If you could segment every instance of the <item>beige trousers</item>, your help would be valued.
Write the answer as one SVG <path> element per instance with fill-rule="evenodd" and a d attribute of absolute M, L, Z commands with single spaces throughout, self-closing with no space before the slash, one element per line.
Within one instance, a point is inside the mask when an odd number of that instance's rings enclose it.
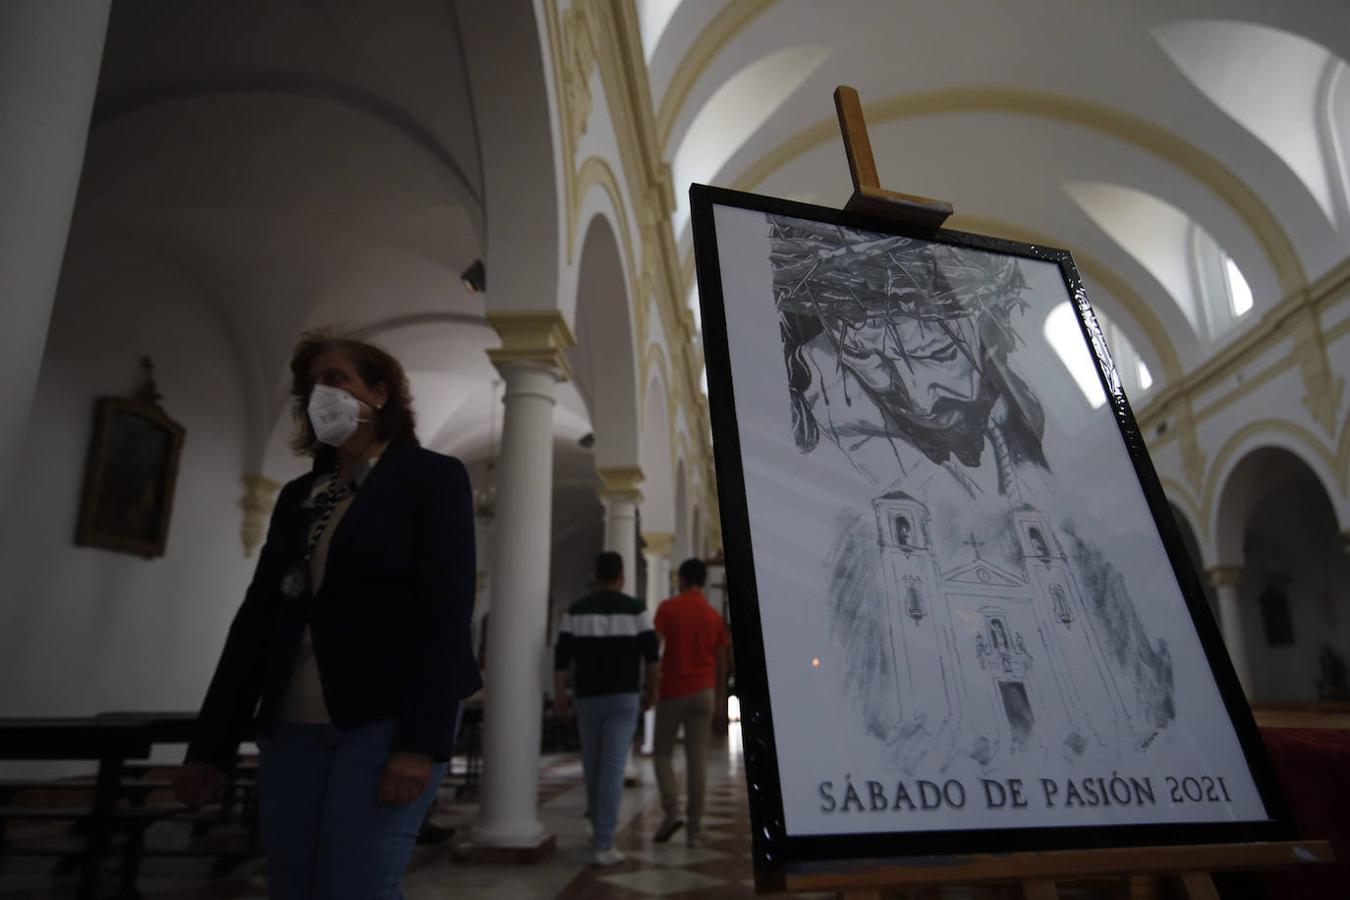
<path fill-rule="evenodd" d="M 679 801 L 673 766 L 673 754 L 678 731 L 683 724 L 685 737 L 688 825 L 692 832 L 700 827 L 704 804 L 705 780 L 705 761 L 713 709 L 713 689 L 707 689 L 677 698 L 659 700 L 656 707 L 656 720 L 654 738 L 654 763 L 663 808 L 667 818 L 678 817 Z"/>

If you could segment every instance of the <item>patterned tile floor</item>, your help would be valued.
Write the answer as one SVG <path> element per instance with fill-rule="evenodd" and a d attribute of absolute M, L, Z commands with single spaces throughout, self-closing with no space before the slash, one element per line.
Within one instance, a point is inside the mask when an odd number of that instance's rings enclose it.
<path fill-rule="evenodd" d="M 687 848 L 683 831 L 665 845 L 654 845 L 650 838 L 662 816 L 650 757 L 636 760 L 637 783 L 624 790 L 616 844 L 628 857 L 620 864 L 602 869 L 591 864 L 582 770 L 576 755 L 545 757 L 539 776 L 539 815 L 545 827 L 557 836 L 557 851 L 535 865 L 488 865 L 457 862 L 452 844 L 417 849 L 402 887 L 406 900 L 729 900 L 754 897 L 749 823 L 738 725 L 733 725 L 729 737 L 710 746 L 704 840 L 698 848 Z M 265 874 L 261 859 L 238 866 L 222 877 L 212 879 L 210 860 L 147 858 L 139 881 L 144 900 L 225 900 L 266 897 Z M 53 862 L 0 856 L 0 900 L 75 897 L 73 877 L 53 878 Z M 477 816 L 476 803 L 455 801 L 450 790 L 438 802 L 436 820 L 466 835 Z M 1016 888 L 1003 889 L 950 887 L 921 894 L 924 900 L 1007 900 L 1021 895 Z M 189 843 L 186 825 L 165 823 L 154 826 L 147 842 L 161 846 Z M 1063 900 L 1124 896 L 1113 886 L 1083 885 L 1075 889 L 1060 885 Z M 116 872 L 109 871 L 100 897 L 113 896 Z M 676 750 L 677 777 L 683 785 L 682 753 Z M 812 894 L 799 897 L 834 898 L 833 894 Z M 219 833 L 213 840 L 229 840 L 230 835 Z"/>
<path fill-rule="evenodd" d="M 477 865 L 455 861 L 446 845 L 417 850 L 402 888 L 408 900 L 502 900 L 615 900 L 630 898 L 705 899 L 754 897 L 748 821 L 738 729 L 735 725 L 731 736 L 710 748 L 704 842 L 698 848 L 687 848 L 683 831 L 666 845 L 652 845 L 651 836 L 662 816 L 650 759 L 637 760 L 638 783 L 625 790 L 616 844 L 629 858 L 609 868 L 592 867 L 584 814 L 585 802 L 581 768 L 576 756 L 547 757 L 540 772 L 540 815 L 545 827 L 557 835 L 558 849 L 547 860 L 531 866 Z M 211 879 L 209 860 L 150 858 L 144 864 L 140 884 L 145 900 L 216 900 L 265 897 L 265 875 L 260 861 L 240 865 L 223 877 Z M 52 878 L 50 861 L 5 858 L 0 863 L 0 898 L 73 897 L 75 884 L 71 878 Z M 476 815 L 476 804 L 453 802 L 448 795 L 442 798 L 437 819 L 466 833 Z M 157 825 L 148 840 L 161 845 L 188 839 L 183 826 Z M 683 784 L 681 753 L 677 750 L 677 771 Z"/>

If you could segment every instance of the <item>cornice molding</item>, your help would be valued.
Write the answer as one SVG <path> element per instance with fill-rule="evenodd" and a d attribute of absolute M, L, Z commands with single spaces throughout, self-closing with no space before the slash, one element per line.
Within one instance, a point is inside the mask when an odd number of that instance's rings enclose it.
<path fill-rule="evenodd" d="M 1172 412 L 1175 402 L 1185 397 L 1191 402 L 1288 338 L 1294 338 L 1291 351 L 1255 373 L 1247 373 L 1240 384 L 1218 399 L 1194 411 L 1198 422 L 1226 409 L 1290 367 L 1298 364 L 1305 389 L 1304 404 L 1327 433 L 1333 435 L 1345 384 L 1331 367 L 1327 346 L 1350 328 L 1350 318 L 1329 330 L 1321 329 L 1320 314 L 1350 298 L 1350 256 L 1305 289 L 1292 292 L 1251 326 L 1182 378 L 1169 382 L 1162 391 L 1136 412 L 1142 430 L 1149 433 Z M 1170 440 L 1170 432 L 1150 441 L 1158 446 Z"/>
<path fill-rule="evenodd" d="M 561 380 L 569 380 L 573 375 L 565 351 L 575 344 L 575 338 L 560 311 L 553 310 L 505 310 L 488 312 L 487 320 L 501 337 L 502 347 L 488 350 L 489 359 L 498 368 L 517 363 L 532 363 L 548 367 L 556 371 Z"/>
<path fill-rule="evenodd" d="M 670 558 L 674 544 L 674 535 L 670 532 L 649 532 L 643 531 L 641 535 L 644 545 L 643 551 L 644 555 L 649 557 L 654 556 Z"/>
<path fill-rule="evenodd" d="M 639 467 L 601 467 L 596 469 L 596 474 L 602 483 L 597 492 L 602 499 L 610 498 L 615 499 L 641 501 L 640 485 L 644 479 L 643 470 Z"/>

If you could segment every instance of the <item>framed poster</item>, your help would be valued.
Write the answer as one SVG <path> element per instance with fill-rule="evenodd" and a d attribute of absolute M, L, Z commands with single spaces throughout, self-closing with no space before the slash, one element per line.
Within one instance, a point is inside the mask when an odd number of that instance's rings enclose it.
<path fill-rule="evenodd" d="M 1252 718 L 1181 541 L 1069 253 L 951 231 L 912 232 L 888 220 L 695 185 L 690 194 L 756 861 L 761 870 L 807 860 L 1285 838 L 1292 832 Z M 1046 339 L 1046 318 L 1067 304 L 1076 318 L 1109 402 L 1094 410 Z"/>
<path fill-rule="evenodd" d="M 76 544 L 124 552 L 151 558 L 164 555 L 184 432 L 182 426 L 168 417 L 158 404 L 159 395 L 154 386 L 150 361 L 143 359 L 145 383 L 134 398 L 107 396 L 98 398 L 76 534 Z"/>

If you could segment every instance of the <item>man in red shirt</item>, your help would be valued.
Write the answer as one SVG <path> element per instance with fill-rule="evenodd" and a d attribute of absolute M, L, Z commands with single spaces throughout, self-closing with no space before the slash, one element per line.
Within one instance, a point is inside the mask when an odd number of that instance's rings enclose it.
<path fill-rule="evenodd" d="M 679 817 L 679 798 L 672 764 L 675 739 L 682 724 L 685 735 L 687 787 L 688 844 L 695 847 L 700 841 L 705 785 L 705 756 L 716 700 L 721 697 L 725 685 L 729 636 L 721 615 L 711 607 L 701 590 L 706 580 L 706 565 L 696 558 L 683 561 L 678 570 L 681 593 L 664 601 L 657 610 L 653 626 L 663 642 L 659 698 L 656 708 L 654 747 L 655 768 L 665 816 L 653 839 L 657 843 L 666 843 L 685 822 Z"/>

